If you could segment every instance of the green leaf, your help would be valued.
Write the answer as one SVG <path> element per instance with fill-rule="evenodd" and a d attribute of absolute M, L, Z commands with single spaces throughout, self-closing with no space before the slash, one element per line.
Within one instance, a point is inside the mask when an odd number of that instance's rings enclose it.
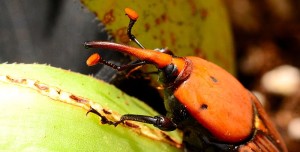
<path fill-rule="evenodd" d="M 150 115 L 156 115 L 158 114 L 146 105 L 136 99 L 125 94 L 113 86 L 88 76 L 44 65 L 33 64 L 29 65 L 25 64 L 1 64 L 0 67 L 0 131 L 0 149 L 7 151 L 152 151 L 182 151 L 174 146 L 180 142 L 180 134 L 176 132 L 167 133 L 174 141 L 167 140 L 163 138 L 155 138 L 164 135 L 161 131 L 150 126 L 146 126 L 140 123 L 132 123 L 131 126 L 121 125 L 114 127 L 113 125 L 101 124 L 99 116 L 91 113 L 86 116 L 87 112 L 91 107 L 95 109 L 110 121 L 114 121 L 119 118 L 120 114 L 131 113 Z"/>
<path fill-rule="evenodd" d="M 139 14 L 139 18 L 133 28 L 133 33 L 144 46 L 149 49 L 168 47 L 171 50 L 178 56 L 196 55 L 211 61 L 219 65 L 234 74 L 234 54 L 233 45 L 229 22 L 225 8 L 221 0 L 179 0 L 175 1 L 161 0 L 159 1 L 143 0 L 136 1 L 132 0 L 124 0 L 120 1 L 116 0 L 80 0 L 90 11 L 94 12 L 97 17 L 104 25 L 111 35 L 115 38 L 117 43 L 132 44 L 126 35 L 126 31 L 129 19 L 125 15 L 124 9 L 127 7 L 134 9 Z"/>

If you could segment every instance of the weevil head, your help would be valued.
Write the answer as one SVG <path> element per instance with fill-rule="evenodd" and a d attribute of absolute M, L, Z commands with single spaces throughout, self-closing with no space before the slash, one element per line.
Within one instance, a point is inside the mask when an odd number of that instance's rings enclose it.
<path fill-rule="evenodd" d="M 173 85 L 176 84 L 182 80 L 187 78 L 191 70 L 187 70 L 192 66 L 189 66 L 189 61 L 185 58 L 183 58 L 175 57 L 167 53 L 160 52 L 155 50 L 150 50 L 137 48 L 110 42 L 94 41 L 91 42 L 87 42 L 83 45 L 88 48 L 99 48 L 112 50 L 122 52 L 133 56 L 143 61 L 148 64 L 152 64 L 156 66 L 160 72 L 160 81 L 167 86 Z M 96 58 L 99 59 L 99 57 Z"/>

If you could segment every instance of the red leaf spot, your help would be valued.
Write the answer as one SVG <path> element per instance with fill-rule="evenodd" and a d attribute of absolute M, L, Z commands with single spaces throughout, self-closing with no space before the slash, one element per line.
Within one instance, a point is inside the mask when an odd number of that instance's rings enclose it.
<path fill-rule="evenodd" d="M 167 44 L 166 40 L 165 39 L 161 39 L 161 46 L 165 47 Z"/>
<path fill-rule="evenodd" d="M 112 23 L 115 19 L 112 8 L 111 10 L 104 14 L 104 18 L 103 16 L 102 23 L 104 24 L 108 24 Z"/>
<path fill-rule="evenodd" d="M 203 8 L 200 10 L 200 15 L 202 20 L 206 19 L 208 15 L 208 10 Z"/>
<path fill-rule="evenodd" d="M 150 25 L 151 24 L 147 23 L 144 25 L 146 33 L 148 30 L 149 32 L 150 26 Z"/>
<path fill-rule="evenodd" d="M 174 45 L 176 44 L 176 35 L 172 32 L 171 31 L 170 36 L 171 44 Z"/>
<path fill-rule="evenodd" d="M 128 44 L 130 41 L 129 37 L 128 39 L 127 31 L 127 27 L 124 27 L 117 29 L 115 35 L 115 36 L 120 42 L 124 44 Z"/>
<path fill-rule="evenodd" d="M 193 51 L 195 55 L 201 58 L 206 59 L 205 55 L 203 53 L 202 49 L 198 48 L 195 48 Z"/>
<path fill-rule="evenodd" d="M 161 21 L 160 18 L 156 18 L 155 20 L 155 24 L 158 25 L 162 22 Z"/>
<path fill-rule="evenodd" d="M 163 22 L 166 22 L 167 20 L 168 19 L 166 14 L 165 13 L 161 15 L 161 18 Z"/>

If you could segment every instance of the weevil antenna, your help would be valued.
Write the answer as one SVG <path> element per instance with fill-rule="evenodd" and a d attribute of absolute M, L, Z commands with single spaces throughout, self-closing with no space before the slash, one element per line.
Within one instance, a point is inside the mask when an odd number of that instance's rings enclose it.
<path fill-rule="evenodd" d="M 141 62 L 131 63 L 123 65 L 118 66 L 118 65 L 115 64 L 105 60 L 97 53 L 92 54 L 87 60 L 86 63 L 88 66 L 93 66 L 99 63 L 106 65 L 110 67 L 119 71 L 120 71 L 130 68 L 138 67 L 142 65 L 146 64 L 146 61 Z"/>
<path fill-rule="evenodd" d="M 130 19 L 129 24 L 127 30 L 127 34 L 130 40 L 134 41 L 140 48 L 145 49 L 145 48 L 136 38 L 132 33 L 132 28 L 135 23 L 136 22 L 138 18 L 138 14 L 133 10 L 129 8 L 125 8 L 125 12 L 126 14 L 129 18 Z"/>
<path fill-rule="evenodd" d="M 136 67 L 146 64 L 145 60 L 144 62 L 131 63 L 123 65 L 117 66 L 119 65 L 114 64 L 103 59 L 101 59 L 100 58 L 99 63 L 101 63 L 110 67 L 118 71 L 123 71 L 123 70 Z"/>
<path fill-rule="evenodd" d="M 130 18 L 129 26 L 128 24 L 127 34 L 129 38 L 137 44 L 140 48 L 145 49 L 144 47 L 136 38 L 131 32 L 132 28 L 136 21 L 131 19 Z"/>

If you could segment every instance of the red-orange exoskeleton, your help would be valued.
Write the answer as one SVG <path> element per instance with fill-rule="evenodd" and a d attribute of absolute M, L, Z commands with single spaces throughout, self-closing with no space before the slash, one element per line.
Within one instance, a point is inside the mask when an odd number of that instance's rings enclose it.
<path fill-rule="evenodd" d="M 118 66 L 104 60 L 98 55 L 92 55 L 87 62 L 90 66 L 100 62 L 117 70 L 121 70 L 146 64 L 153 64 L 158 68 L 160 80 L 164 86 L 165 98 L 165 107 L 168 112 L 166 116 L 148 116 L 132 114 L 123 115 L 117 124 L 126 121 L 137 121 L 152 124 L 159 129 L 167 131 L 171 131 L 177 128 L 184 132 L 183 143 L 187 151 L 261 151 L 266 152 L 287 151 L 285 146 L 279 134 L 273 125 L 257 98 L 246 89 L 230 74 L 218 66 L 201 58 L 192 56 L 184 57 L 176 57 L 171 54 L 164 51 L 149 50 L 144 48 L 131 33 L 131 29 L 139 15 L 132 10 L 128 8 L 124 10 L 130 19 L 128 30 L 128 37 L 142 48 L 136 48 L 124 45 L 108 42 L 97 41 L 85 42 L 86 48 L 101 48 L 119 51 L 136 57 L 139 59 L 126 65 Z"/>

